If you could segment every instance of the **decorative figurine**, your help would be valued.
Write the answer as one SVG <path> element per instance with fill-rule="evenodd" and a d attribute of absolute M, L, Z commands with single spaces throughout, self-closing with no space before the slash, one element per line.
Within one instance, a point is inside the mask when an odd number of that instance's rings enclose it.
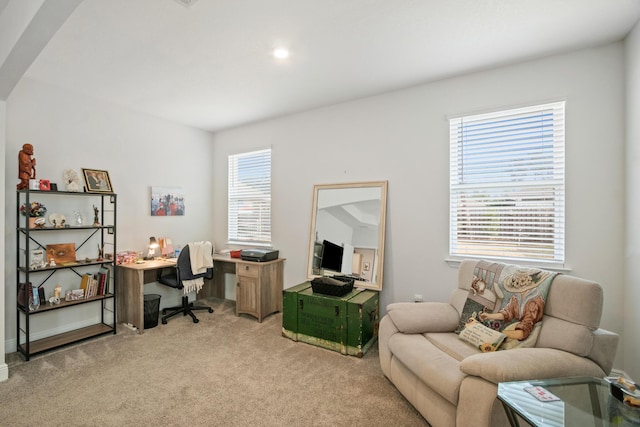
<path fill-rule="evenodd" d="M 94 215 L 94 219 L 93 226 L 99 226 L 101 225 L 99 219 L 99 211 L 97 207 L 98 206 L 93 205 Z"/>
<path fill-rule="evenodd" d="M 103 260 L 104 252 L 104 246 L 100 246 L 100 244 L 98 244 L 98 254 L 97 261 L 101 261 Z"/>
<path fill-rule="evenodd" d="M 22 150 L 21 149 L 18 156 L 19 166 L 18 177 L 21 182 L 17 186 L 17 190 L 25 189 L 29 188 L 29 179 L 36 179 L 36 160 L 32 157 L 34 152 L 32 144 L 24 144 Z"/>
<path fill-rule="evenodd" d="M 66 185 L 66 191 L 73 192 L 82 192 L 83 187 L 83 183 L 81 178 L 79 174 L 73 169 L 65 169 L 63 172 L 63 179 Z"/>
<path fill-rule="evenodd" d="M 80 212 L 78 211 L 74 211 L 75 219 L 75 225 L 78 226 L 82 226 L 83 224 L 83 219 Z"/>

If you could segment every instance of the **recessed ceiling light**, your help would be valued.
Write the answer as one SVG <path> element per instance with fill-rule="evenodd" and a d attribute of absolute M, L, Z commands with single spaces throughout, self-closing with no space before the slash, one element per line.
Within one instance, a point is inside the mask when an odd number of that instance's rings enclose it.
<path fill-rule="evenodd" d="M 281 47 L 274 49 L 272 53 L 274 57 L 280 59 L 284 59 L 288 58 L 290 54 L 288 49 Z"/>

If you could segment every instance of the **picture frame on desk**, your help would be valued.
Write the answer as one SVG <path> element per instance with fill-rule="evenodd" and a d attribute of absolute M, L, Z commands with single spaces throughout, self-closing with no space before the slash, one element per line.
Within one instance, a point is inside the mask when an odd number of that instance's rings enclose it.
<path fill-rule="evenodd" d="M 108 171 L 104 170 L 90 169 L 86 168 L 82 168 L 84 181 L 85 185 L 85 191 L 92 193 L 111 193 L 113 192 L 111 183 Z"/>

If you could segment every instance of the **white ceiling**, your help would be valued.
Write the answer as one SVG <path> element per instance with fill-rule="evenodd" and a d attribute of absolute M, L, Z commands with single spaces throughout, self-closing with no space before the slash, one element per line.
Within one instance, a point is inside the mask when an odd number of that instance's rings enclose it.
<path fill-rule="evenodd" d="M 174 0 L 84 0 L 28 69 L 26 77 L 187 125 L 213 131 L 411 86 L 446 77 L 622 39 L 640 18 L 640 0 L 197 0 L 188 8 Z M 269 52 L 279 44 L 289 47 L 292 55 L 285 61 L 273 59 Z"/>

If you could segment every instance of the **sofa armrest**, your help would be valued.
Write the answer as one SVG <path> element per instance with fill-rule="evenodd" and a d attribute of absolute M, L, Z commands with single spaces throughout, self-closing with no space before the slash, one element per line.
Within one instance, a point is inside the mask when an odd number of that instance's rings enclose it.
<path fill-rule="evenodd" d="M 560 350 L 548 348 L 523 348 L 476 354 L 465 358 L 460 365 L 460 370 L 466 374 L 480 377 L 495 384 L 501 382 L 556 378 L 572 376 L 589 376 L 602 377 L 606 375 L 602 369 L 594 362 L 588 358 L 579 356 Z"/>
<path fill-rule="evenodd" d="M 458 325 L 460 319 L 460 315 L 456 309 L 450 303 L 436 302 L 427 302 L 423 303 L 394 303 L 387 306 L 387 313 L 398 330 L 403 333 L 411 334 L 433 332 L 451 332 L 455 330 Z"/>

